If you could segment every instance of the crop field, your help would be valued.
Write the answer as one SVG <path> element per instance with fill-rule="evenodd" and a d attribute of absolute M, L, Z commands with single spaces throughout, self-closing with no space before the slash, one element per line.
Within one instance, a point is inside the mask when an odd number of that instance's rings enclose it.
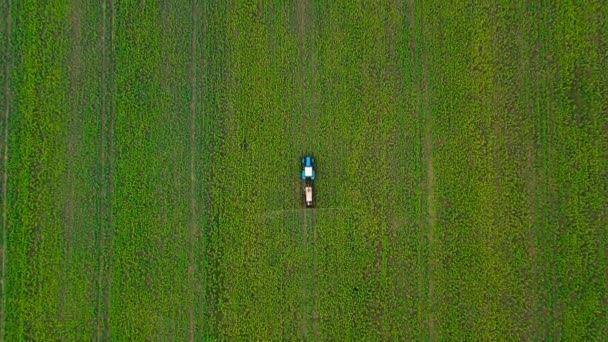
<path fill-rule="evenodd" d="M 266 340 L 607 340 L 608 336 L 608 8 L 602 0 L 580 2 L 490 1 L 240 1 L 0 0 L 0 340 Z M 316 158 L 315 209 L 304 209 L 300 159 L 309 152 Z"/>

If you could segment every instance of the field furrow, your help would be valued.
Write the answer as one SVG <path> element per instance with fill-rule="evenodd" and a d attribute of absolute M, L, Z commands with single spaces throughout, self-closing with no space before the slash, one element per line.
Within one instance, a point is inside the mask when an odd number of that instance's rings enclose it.
<path fill-rule="evenodd" d="M 0 248 L 0 296 L 2 297 L 0 301 L 0 339 L 4 335 L 6 316 L 6 290 L 7 238 L 8 222 L 7 218 L 8 172 L 8 147 L 9 143 L 8 134 L 8 129 L 9 115 L 11 110 L 10 105 L 10 83 L 11 39 L 12 17 L 11 12 L 12 8 L 11 1 L 2 2 L 1 6 L 3 15 L 0 32 L 3 47 L 0 53 L 2 60 L 0 67 L 2 73 L 3 87 L 1 100 L 2 116 L 0 127 L 2 134 L 0 141 L 0 163 L 2 164 L 1 185 L 1 192 L 0 205 L 2 213 L 2 222 L 0 236 L 1 241 Z"/>
<path fill-rule="evenodd" d="M 188 273 L 191 291 L 190 306 L 188 315 L 189 323 L 189 341 L 194 341 L 195 337 L 195 308 L 197 301 L 195 300 L 196 292 L 195 275 L 194 273 L 196 268 L 194 250 L 196 242 L 197 230 L 197 198 L 195 193 L 197 176 L 196 173 L 197 134 L 196 125 L 197 113 L 196 109 L 197 93 L 196 85 L 197 81 L 197 64 L 198 60 L 197 56 L 198 26 L 196 20 L 200 18 L 198 10 L 193 2 L 191 10 L 192 18 L 190 74 L 191 92 L 191 98 L 190 109 L 191 113 L 190 124 L 190 201 L 189 240 Z"/>
<path fill-rule="evenodd" d="M 99 41 L 99 48 L 101 56 L 101 66 L 99 74 L 101 99 L 99 135 L 100 133 L 99 152 L 99 205 L 100 219 L 97 252 L 98 258 L 97 281 L 96 335 L 97 340 L 109 339 L 111 335 L 110 312 L 111 277 L 112 237 L 112 195 L 113 185 L 112 164 L 114 156 L 113 141 L 114 111 L 114 79 L 113 48 L 114 8 L 112 0 L 104 1 L 100 2 L 101 12 L 101 17 L 98 23 Z"/>

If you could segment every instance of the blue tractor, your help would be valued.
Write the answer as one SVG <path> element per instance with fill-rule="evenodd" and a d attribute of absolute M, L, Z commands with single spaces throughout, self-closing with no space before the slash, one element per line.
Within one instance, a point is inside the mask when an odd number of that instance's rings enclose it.
<path fill-rule="evenodd" d="M 313 207 L 313 182 L 315 179 L 316 173 L 314 169 L 315 163 L 314 158 L 309 155 L 302 159 L 302 168 L 301 177 L 305 184 L 305 201 L 306 207 L 310 208 Z"/>
<path fill-rule="evenodd" d="M 302 159 L 302 171 L 301 175 L 302 181 L 307 181 L 305 180 L 310 179 L 312 181 L 316 180 L 315 179 L 315 175 L 316 175 L 314 168 L 315 164 L 314 158 L 310 156 L 306 156 L 306 157 Z"/>

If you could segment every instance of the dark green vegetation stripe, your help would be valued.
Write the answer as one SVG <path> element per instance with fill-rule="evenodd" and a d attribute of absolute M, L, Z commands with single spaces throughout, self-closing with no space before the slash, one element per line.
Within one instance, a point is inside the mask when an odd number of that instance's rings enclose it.
<path fill-rule="evenodd" d="M 98 262 L 97 277 L 96 320 L 96 340 L 109 339 L 111 328 L 109 310 L 110 304 L 112 243 L 112 202 L 113 182 L 112 167 L 114 152 L 113 134 L 114 130 L 114 89 L 115 69 L 113 49 L 114 10 L 112 1 L 100 0 L 101 14 L 98 26 L 98 41 L 101 64 L 98 78 L 101 96 L 99 106 L 99 142 L 98 146 L 99 158 L 99 173 L 98 177 L 99 195 L 99 207 L 100 223 L 98 228 L 97 247 Z"/>
<path fill-rule="evenodd" d="M 8 155 L 8 120 L 11 109 L 10 104 L 9 66 L 10 54 L 12 21 L 11 16 L 11 1 L 3 1 L 0 5 L 2 16 L 2 21 L 0 24 L 0 39 L 2 46 L 0 49 L 0 71 L 3 87 L 0 91 L 0 109 L 2 113 L 0 117 L 0 163 L 1 167 L 0 180 L 0 209 L 1 213 L 0 222 L 0 339 L 3 334 L 6 314 L 6 280 L 6 268 L 7 262 L 6 258 L 7 240 L 7 195 L 8 191 L 7 187 L 8 175 L 7 171 Z"/>
<path fill-rule="evenodd" d="M 2 178 L 9 181 L 2 193 L 2 289 L 1 334 L 4 340 L 243 340 L 461 340 L 475 338 L 490 340 L 599 340 L 608 335 L 608 78 L 608 8 L 599 0 L 580 5 L 497 2 L 479 5 L 458 1 L 353 1 L 341 3 L 316 1 L 230 2 L 64 1 L 30 2 L 3 0 L 0 9 L 1 134 Z M 299 159 L 308 152 L 317 157 L 316 210 L 303 210 Z"/>

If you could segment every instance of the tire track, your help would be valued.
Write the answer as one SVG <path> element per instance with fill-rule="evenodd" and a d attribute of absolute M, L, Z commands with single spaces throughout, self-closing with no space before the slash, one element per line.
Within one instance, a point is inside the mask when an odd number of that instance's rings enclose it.
<path fill-rule="evenodd" d="M 423 197 L 422 188 L 423 176 L 422 167 L 423 161 L 421 149 L 418 149 L 418 157 L 420 166 L 419 182 L 420 180 L 419 197 L 420 213 L 418 222 L 419 228 L 417 255 L 418 273 L 418 331 L 420 340 L 424 336 L 423 329 L 423 325 L 425 305 L 424 299 L 425 279 L 425 274 L 423 264 L 423 254 L 422 247 L 425 243 L 422 226 L 424 225 L 422 211 Z M 414 68 L 416 69 L 417 65 L 417 42 L 420 38 L 418 36 L 416 18 L 416 4 L 414 0 L 410 0 L 408 4 L 410 9 L 409 16 L 410 25 L 412 28 L 410 43 Z M 419 146 L 422 146 L 422 119 L 419 110 L 419 103 L 416 103 L 417 111 L 416 116 L 418 117 L 417 138 Z M 413 85 L 416 91 L 417 98 L 419 96 L 420 88 L 418 71 L 414 69 L 413 76 Z"/>
<path fill-rule="evenodd" d="M 434 230 L 436 219 L 436 215 L 434 203 L 434 184 L 432 136 L 432 117 L 429 109 L 428 90 L 427 58 L 422 47 L 422 86 L 424 94 L 423 97 L 423 108 L 425 119 L 424 150 L 426 169 L 426 192 L 427 214 L 427 238 L 429 249 L 428 272 L 428 295 L 429 299 L 428 318 L 429 337 L 431 341 L 437 339 L 435 328 L 432 306 L 432 301 L 434 297 L 434 284 L 432 274 L 433 263 L 430 252 L 435 242 L 434 237 Z"/>
<path fill-rule="evenodd" d="M 555 294 L 555 270 L 553 261 L 555 255 L 553 234 L 549 234 L 553 225 L 552 219 L 555 215 L 551 196 L 554 192 L 550 171 L 552 162 L 550 153 L 552 144 L 551 142 L 550 125 L 548 113 L 551 106 L 548 89 L 551 82 L 549 61 L 547 60 L 548 48 L 545 12 L 538 6 L 535 10 L 535 24 L 537 31 L 538 56 L 540 73 L 537 78 L 539 93 L 537 100 L 538 115 L 539 114 L 537 131 L 539 143 L 538 159 L 540 173 L 537 183 L 541 189 L 536 192 L 540 223 L 540 238 L 546 251 L 543 262 L 544 274 L 543 280 L 545 289 L 544 302 L 542 313 L 545 325 L 545 338 L 559 338 L 555 324 L 556 319 Z"/>
<path fill-rule="evenodd" d="M 74 232 L 79 227 L 75 227 L 75 207 L 78 200 L 76 191 L 77 185 L 77 166 L 78 154 L 81 147 L 81 138 L 83 134 L 83 120 L 79 114 L 82 104 L 79 94 L 80 89 L 78 85 L 83 83 L 84 74 L 82 41 L 83 37 L 82 30 L 83 10 L 81 2 L 72 0 L 71 5 L 70 21 L 71 25 L 71 44 L 69 77 L 70 85 L 70 120 L 67 124 L 68 135 L 67 140 L 67 156 L 66 160 L 67 166 L 65 175 L 67 182 L 64 189 L 63 213 L 64 217 L 64 255 L 62 259 L 61 270 L 64 278 L 59 286 L 60 298 L 66 298 L 71 291 L 70 287 L 72 263 L 75 241 Z M 59 301 L 58 315 L 60 322 L 66 322 L 66 311 L 70 310 L 66 307 L 67 301 Z"/>
<path fill-rule="evenodd" d="M 434 203 L 434 173 L 432 152 L 432 117 L 429 110 L 427 57 L 423 43 L 424 27 L 424 15 L 421 2 L 413 0 L 409 3 L 411 7 L 410 18 L 414 28 L 413 40 L 411 41 L 414 61 L 414 65 L 421 68 L 415 74 L 414 81 L 418 96 L 421 96 L 417 105 L 418 109 L 419 125 L 420 163 L 420 180 L 421 184 L 420 198 L 421 210 L 418 260 L 421 270 L 419 277 L 419 291 L 420 295 L 419 314 L 419 332 L 421 338 L 425 337 L 431 340 L 437 340 L 432 304 L 434 296 L 434 284 L 432 274 L 433 265 L 431 259 L 431 251 L 434 244 L 434 229 L 436 218 Z"/>
<path fill-rule="evenodd" d="M 114 24 L 114 13 L 113 0 L 104 1 L 101 2 L 102 12 L 102 21 L 100 31 L 100 40 L 102 55 L 101 86 L 102 92 L 100 134 L 100 181 L 101 185 L 100 198 L 100 217 L 101 221 L 98 246 L 98 278 L 97 319 L 96 340 L 107 340 L 111 337 L 110 314 L 111 276 L 112 242 L 112 199 L 113 188 L 112 165 L 113 143 L 113 104 L 112 59 L 112 35 Z"/>
<path fill-rule="evenodd" d="M 542 232 L 539 224 L 542 218 L 541 201 L 539 194 L 539 188 L 542 183 L 542 177 L 535 171 L 539 166 L 542 159 L 539 133 L 537 129 L 539 118 L 532 114 L 527 123 L 532 129 L 527 144 L 525 169 L 527 182 L 527 190 L 529 194 L 529 224 L 531 228 L 528 233 L 527 244 L 527 250 L 530 260 L 529 282 L 535 285 L 528 288 L 528 295 L 533 302 L 533 308 L 529 314 L 530 326 L 527 335 L 539 339 L 543 334 L 544 324 L 547 320 L 547 314 L 542 305 L 542 295 L 535 284 L 536 280 L 543 277 L 544 260 L 539 250 Z M 540 75 L 538 66 L 541 66 L 540 41 L 538 34 L 527 37 L 523 36 L 526 31 L 534 32 L 533 28 L 537 23 L 533 7 L 529 4 L 522 4 L 519 8 L 519 13 L 524 23 L 524 29 L 519 33 L 518 42 L 519 49 L 523 51 L 530 44 L 535 47 L 530 51 L 531 67 L 524 64 L 525 57 L 520 63 L 521 75 L 528 73 L 535 75 L 533 83 L 540 83 Z M 539 105 L 539 99 L 534 89 L 526 109 L 529 113 L 535 113 Z"/>
<path fill-rule="evenodd" d="M 4 73 L 5 79 L 4 85 L 5 99 L 4 114 L 2 122 L 3 126 L 2 157 L 3 168 L 2 177 L 2 249 L 0 255 L 2 259 L 1 263 L 0 296 L 2 298 L 0 310 L 0 340 L 4 341 L 4 330 L 6 317 L 5 313 L 6 303 L 5 281 L 7 237 L 7 212 L 8 158 L 8 124 L 10 108 L 10 91 L 9 80 L 10 82 L 9 72 L 11 41 L 11 26 L 12 22 L 11 13 L 11 0 L 7 0 L 6 5 L 6 15 L 5 19 L 6 23 L 5 68 Z"/>
<path fill-rule="evenodd" d="M 301 154 L 306 154 L 309 145 L 307 132 L 307 120 L 305 94 L 305 73 L 304 69 L 305 47 L 305 7 L 304 0 L 300 0 L 297 4 L 296 14 L 297 24 L 297 34 L 299 42 L 300 62 L 300 74 L 301 112 L 302 122 L 301 120 L 302 150 Z M 304 311 L 301 315 L 302 321 L 300 324 L 302 335 L 304 339 L 309 339 L 308 306 L 309 266 L 309 259 L 308 222 L 307 211 L 305 208 L 302 212 L 302 243 L 306 262 L 305 269 L 305 273 L 303 277 L 304 299 Z M 302 185 L 300 185 L 300 191 L 302 191 Z"/>
<path fill-rule="evenodd" d="M 109 51 L 108 58 L 108 66 L 110 78 L 110 89 L 108 93 L 110 94 L 109 104 L 110 104 L 108 121 L 109 125 L 108 137 L 107 140 L 109 144 L 108 167 L 108 202 L 109 206 L 108 211 L 108 228 L 109 232 L 107 233 L 108 241 L 108 273 L 106 277 L 107 288 L 105 296 L 105 303 L 107 312 L 106 316 L 107 338 L 111 338 L 110 309 L 110 305 L 112 281 L 112 272 L 111 264 L 113 251 L 112 247 L 113 233 L 113 192 L 114 188 L 113 167 L 114 145 L 114 82 L 114 64 L 113 60 L 114 44 L 113 40 L 114 34 L 115 19 L 114 0 L 108 0 L 110 14 L 109 41 L 106 45 Z"/>
<path fill-rule="evenodd" d="M 310 9 L 311 3 L 305 0 L 300 0 L 297 4 L 297 20 L 298 26 L 297 31 L 299 43 L 300 64 L 301 101 L 302 117 L 303 153 L 311 153 L 314 157 L 314 153 L 311 138 L 311 134 L 309 134 L 311 117 L 310 104 L 307 100 L 307 93 L 315 91 L 309 87 L 309 76 L 314 77 L 314 64 L 311 60 L 310 56 L 311 52 L 307 50 L 307 36 L 310 32 L 311 21 L 313 17 Z M 316 298 L 316 294 L 317 276 L 315 270 L 315 247 L 317 234 L 316 229 L 316 223 L 314 210 L 308 214 L 308 210 L 304 209 L 302 214 L 303 218 L 303 238 L 306 252 L 307 268 L 307 274 L 305 278 L 305 288 L 310 294 L 310 312 L 307 305 L 307 313 L 302 316 L 307 317 L 303 336 L 308 339 L 309 329 L 312 330 L 312 339 L 319 340 L 317 323 L 318 317 L 318 304 Z M 309 237 L 309 229 L 312 229 L 312 237 Z"/>
<path fill-rule="evenodd" d="M 98 276 L 97 323 L 96 338 L 98 341 L 102 340 L 102 329 L 103 323 L 101 319 L 102 317 L 103 269 L 104 231 L 105 222 L 104 222 L 106 210 L 106 201 L 105 174 L 105 132 L 107 124 L 107 104 L 105 100 L 106 68 L 105 16 L 106 16 L 106 4 L 104 0 L 102 3 L 102 25 L 100 39 L 102 51 L 102 68 L 101 75 L 102 89 L 101 118 L 100 141 L 100 160 L 101 180 L 102 186 L 100 196 L 100 209 L 101 219 L 99 243 L 98 260 L 99 269 Z"/>
<path fill-rule="evenodd" d="M 196 111 L 197 93 L 196 89 L 197 79 L 197 41 L 198 37 L 197 24 L 197 18 L 202 16 L 194 1 L 191 8 L 192 16 L 191 55 L 190 75 L 191 89 L 191 99 L 190 108 L 191 112 L 190 125 L 190 212 L 189 235 L 189 264 L 188 269 L 190 288 L 192 292 L 191 305 L 189 309 L 189 340 L 194 342 L 196 335 L 196 309 L 196 279 L 195 250 L 197 235 L 197 216 L 196 185 L 196 163 L 195 163 L 197 151 L 196 146 L 197 135 L 196 134 L 196 122 L 197 118 Z M 204 17 L 202 15 L 203 25 L 203 38 L 205 28 Z M 205 63 L 203 54 L 202 67 L 204 71 Z M 201 105 L 203 102 L 203 97 L 201 94 Z"/>

